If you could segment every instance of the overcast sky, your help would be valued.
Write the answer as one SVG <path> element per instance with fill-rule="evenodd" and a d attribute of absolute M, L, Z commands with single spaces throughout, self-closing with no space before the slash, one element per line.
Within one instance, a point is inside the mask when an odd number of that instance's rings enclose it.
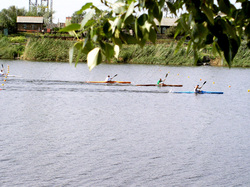
<path fill-rule="evenodd" d="M 82 6 L 88 2 L 93 2 L 95 6 L 96 6 L 101 9 L 102 9 L 105 7 L 101 5 L 100 0 L 53 0 L 53 9 L 55 12 L 53 20 L 54 23 L 57 23 L 59 18 L 60 23 L 61 22 L 65 22 L 65 18 L 72 15 L 74 12 L 80 10 Z M 29 0 L 0 0 L 0 11 L 5 8 L 8 9 L 9 7 L 14 5 L 18 7 L 19 8 L 25 8 L 28 12 L 29 8 Z M 40 4 L 42 0 L 38 0 L 38 4 Z M 32 0 L 32 2 L 35 2 L 35 0 Z"/>
<path fill-rule="evenodd" d="M 80 10 L 82 6 L 88 2 L 93 2 L 95 6 L 96 6 L 101 9 L 105 8 L 105 6 L 101 5 L 100 0 L 53 0 L 53 9 L 55 12 L 53 20 L 54 23 L 60 22 L 65 22 L 65 18 L 72 15 L 75 11 Z M 0 0 L 0 11 L 5 8 L 8 9 L 9 7 L 14 5 L 18 7 L 19 8 L 25 8 L 28 12 L 29 6 L 29 0 Z M 42 0 L 38 0 L 38 4 L 40 4 Z M 230 0 L 231 2 L 235 2 L 235 0 Z M 35 2 L 35 0 L 32 0 L 32 2 Z"/>

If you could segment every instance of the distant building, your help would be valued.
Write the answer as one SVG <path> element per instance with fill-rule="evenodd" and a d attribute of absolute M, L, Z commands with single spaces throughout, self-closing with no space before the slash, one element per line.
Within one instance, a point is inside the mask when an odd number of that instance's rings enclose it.
<path fill-rule="evenodd" d="M 42 32 L 44 29 L 44 21 L 43 17 L 26 16 L 17 16 L 17 31 L 20 32 Z"/>
<path fill-rule="evenodd" d="M 72 18 L 73 17 L 66 17 L 66 23 L 67 21 L 71 22 Z"/>
<path fill-rule="evenodd" d="M 158 32 L 158 34 L 165 34 L 166 30 L 170 27 L 177 26 L 177 23 L 176 22 L 178 18 L 162 18 L 160 25 L 159 23 L 156 19 L 155 22 L 159 29 Z"/>

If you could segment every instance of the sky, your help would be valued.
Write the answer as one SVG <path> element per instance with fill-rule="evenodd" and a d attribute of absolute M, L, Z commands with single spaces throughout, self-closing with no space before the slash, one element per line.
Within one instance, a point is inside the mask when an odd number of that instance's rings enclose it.
<path fill-rule="evenodd" d="M 67 17 L 71 17 L 75 11 L 76 11 L 80 10 L 82 6 L 89 2 L 93 2 L 94 5 L 101 9 L 103 9 L 106 7 L 102 5 L 101 4 L 100 0 L 53 0 L 53 10 L 55 11 L 54 15 L 53 20 L 54 23 L 63 22 L 65 22 L 66 18 Z M 19 8 L 25 8 L 28 12 L 29 8 L 29 0 L 0 0 L 0 10 L 4 9 L 4 8 L 8 9 L 9 7 L 14 5 Z M 38 4 L 40 4 L 42 0 L 38 0 Z M 236 0 L 229 0 L 234 3 L 235 3 Z M 32 0 L 32 2 L 35 2 L 35 0 Z"/>
<path fill-rule="evenodd" d="M 53 0 L 53 9 L 55 12 L 53 20 L 54 23 L 58 23 L 58 19 L 60 23 L 61 22 L 65 22 L 66 17 L 70 17 L 76 11 L 80 10 L 82 6 L 89 2 L 93 2 L 94 5 L 101 9 L 105 8 L 103 7 L 105 6 L 101 5 L 100 0 Z M 25 8 L 28 12 L 29 8 L 29 0 L 0 0 L 0 10 L 5 9 L 3 8 L 8 9 L 9 7 L 14 5 L 19 8 Z M 38 4 L 40 4 L 42 0 L 38 0 Z M 32 0 L 32 2 L 35 2 L 35 0 Z M 50 0 L 49 0 L 49 4 L 50 4 Z"/>

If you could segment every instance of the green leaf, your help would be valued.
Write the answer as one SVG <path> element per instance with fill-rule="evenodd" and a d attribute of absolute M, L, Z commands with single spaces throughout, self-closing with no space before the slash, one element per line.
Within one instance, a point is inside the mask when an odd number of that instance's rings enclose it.
<path fill-rule="evenodd" d="M 250 39 L 250 21 L 247 26 L 245 28 L 245 32 L 246 36 Z"/>
<path fill-rule="evenodd" d="M 185 21 L 185 17 L 183 16 L 180 18 L 179 19 L 180 23 L 182 27 L 184 30 L 184 31 L 188 31 L 189 30 L 189 26 L 187 25 Z"/>
<path fill-rule="evenodd" d="M 135 38 L 132 36 L 128 34 L 126 34 L 122 32 L 121 31 L 120 35 L 123 42 L 127 44 L 137 44 L 137 42 L 136 38 Z"/>
<path fill-rule="evenodd" d="M 144 30 L 145 28 L 149 33 L 150 31 L 150 27 L 151 29 L 152 24 L 147 21 L 146 20 L 143 26 Z"/>
<path fill-rule="evenodd" d="M 193 27 L 192 31 L 191 36 L 195 43 L 200 43 L 207 35 L 208 31 L 206 27 L 202 24 L 195 24 Z"/>
<path fill-rule="evenodd" d="M 116 46 L 115 44 L 114 49 L 115 54 L 114 55 L 117 60 L 119 55 L 120 49 L 120 48 L 117 44 Z"/>
<path fill-rule="evenodd" d="M 78 12 L 77 10 L 77 14 L 82 14 L 83 12 L 84 11 L 89 8 L 94 4 L 92 3 L 87 3 L 83 6 L 82 7 Z"/>
<path fill-rule="evenodd" d="M 134 9 L 134 2 L 133 2 L 130 4 L 125 16 L 124 20 L 125 22 L 127 18 L 133 13 Z"/>
<path fill-rule="evenodd" d="M 120 17 L 117 17 L 114 22 L 113 25 L 113 27 L 118 29 L 119 31 L 121 29 L 122 21 Z"/>
<path fill-rule="evenodd" d="M 81 41 L 82 42 L 78 42 L 74 44 L 74 47 L 79 50 L 81 50 L 83 46 L 83 42 Z"/>
<path fill-rule="evenodd" d="M 218 0 L 219 5 L 221 12 L 226 13 L 224 14 L 229 14 L 230 12 L 230 4 L 229 0 Z"/>
<path fill-rule="evenodd" d="M 113 12 L 117 14 L 123 14 L 126 10 L 125 5 L 126 4 L 120 1 L 117 1 L 117 2 L 113 4 L 112 9 L 113 7 Z"/>
<path fill-rule="evenodd" d="M 121 49 L 122 45 L 122 40 L 121 42 L 120 38 L 118 38 L 114 37 L 113 39 L 112 37 L 112 40 L 114 44 L 119 46 Z"/>
<path fill-rule="evenodd" d="M 85 27 L 90 27 L 94 25 L 95 23 L 96 25 L 96 21 L 94 20 L 89 20 L 85 25 Z"/>
<path fill-rule="evenodd" d="M 71 24 L 61 29 L 59 32 L 68 32 L 78 30 L 80 30 L 80 26 L 81 28 L 80 24 L 74 23 Z"/>
<path fill-rule="evenodd" d="M 114 47 L 108 43 L 106 43 L 105 46 L 105 55 L 108 60 L 114 56 L 115 52 L 114 51 Z"/>
<path fill-rule="evenodd" d="M 101 63 L 102 59 L 101 56 L 100 49 L 101 48 L 97 47 L 95 48 L 88 53 L 87 58 L 87 63 L 90 71 L 96 66 Z"/>
<path fill-rule="evenodd" d="M 81 51 L 79 49 L 77 57 L 75 64 L 75 68 L 76 67 L 79 61 L 81 55 Z"/>
<path fill-rule="evenodd" d="M 186 38 L 184 37 L 182 37 L 179 41 L 177 45 L 174 53 L 176 54 L 183 45 L 184 41 L 185 43 Z"/>
<path fill-rule="evenodd" d="M 211 24 L 214 24 L 214 21 L 213 16 L 214 18 L 212 10 L 207 7 L 203 4 L 201 8 L 203 12 L 204 12 Z"/>
<path fill-rule="evenodd" d="M 74 47 L 74 46 L 72 46 L 71 48 L 70 46 L 69 53 L 69 62 L 71 65 L 73 61 Z"/>
<path fill-rule="evenodd" d="M 176 8 L 175 7 L 172 3 L 168 2 L 167 1 L 167 5 L 171 12 L 172 13 L 176 15 L 174 16 L 177 16 L 176 12 Z"/>
<path fill-rule="evenodd" d="M 162 18 L 161 12 L 162 11 L 160 11 L 158 6 L 154 6 L 153 11 L 153 15 L 160 23 Z"/>
<path fill-rule="evenodd" d="M 147 20 L 148 18 L 147 14 L 142 14 L 138 19 L 137 21 L 140 26 L 143 26 Z"/>
<path fill-rule="evenodd" d="M 106 35 L 109 33 L 109 29 L 111 25 L 110 24 L 108 21 L 106 21 L 103 26 L 103 30 Z"/>
<path fill-rule="evenodd" d="M 93 9 L 91 9 L 85 16 L 81 23 L 81 29 L 84 28 L 84 27 L 89 20 L 92 19 L 95 13 L 95 10 Z"/>
<path fill-rule="evenodd" d="M 165 3 L 165 0 L 160 0 L 159 3 L 160 8 L 163 8 Z"/>
<path fill-rule="evenodd" d="M 125 24 L 129 25 L 130 24 L 134 24 L 134 20 L 135 20 L 133 15 L 131 14 L 129 17 L 128 16 L 124 22 Z"/>
<path fill-rule="evenodd" d="M 155 30 L 151 28 L 150 31 L 149 36 L 149 40 L 153 43 L 155 44 L 157 36 L 156 31 Z"/>
<path fill-rule="evenodd" d="M 94 50 L 94 46 L 92 42 L 92 41 L 87 38 L 86 37 L 82 50 L 83 53 L 88 54 L 93 48 Z"/>

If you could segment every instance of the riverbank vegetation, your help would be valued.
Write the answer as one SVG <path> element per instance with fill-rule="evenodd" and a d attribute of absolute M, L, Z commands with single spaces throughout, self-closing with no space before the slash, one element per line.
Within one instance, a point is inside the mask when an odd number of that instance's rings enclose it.
<path fill-rule="evenodd" d="M 7 59 L 20 58 L 24 60 L 41 61 L 46 61 L 69 62 L 69 48 L 73 45 L 73 41 L 69 40 L 56 39 L 40 37 L 33 37 L 27 38 L 23 36 L 18 36 L 14 37 L 0 37 L 0 59 Z M 111 62 L 105 62 L 108 63 L 120 63 L 143 64 L 171 65 L 176 66 L 194 66 L 193 52 L 191 49 L 187 55 L 186 52 L 186 47 L 185 43 L 175 54 L 176 43 L 171 39 L 159 39 L 156 45 L 149 43 L 145 45 L 143 49 L 137 45 L 124 45 L 124 48 L 120 52 L 118 60 L 113 59 Z M 231 67 L 250 67 L 250 52 L 247 47 L 247 43 L 244 41 L 238 52 Z M 214 56 L 211 48 L 206 48 L 201 52 L 199 57 L 200 61 L 200 64 L 206 63 L 206 59 L 209 59 L 211 65 L 220 66 L 227 66 L 227 63 L 221 64 L 221 60 L 219 56 Z M 86 55 L 82 52 L 79 58 L 79 62 L 86 62 Z M 77 51 L 75 51 L 74 58 L 75 60 L 77 57 Z"/>

